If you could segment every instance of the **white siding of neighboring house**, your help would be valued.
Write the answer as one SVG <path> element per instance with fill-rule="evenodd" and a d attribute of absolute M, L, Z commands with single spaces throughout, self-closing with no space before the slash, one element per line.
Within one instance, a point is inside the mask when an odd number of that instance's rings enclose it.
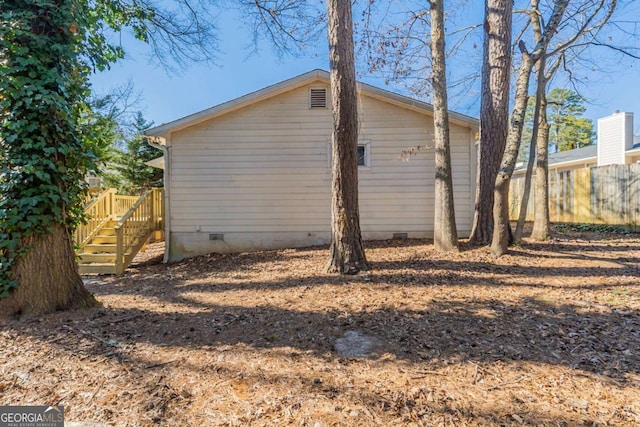
<path fill-rule="evenodd" d="M 633 141 L 633 113 L 617 112 L 609 116 L 598 120 L 597 166 L 603 166 L 613 164 L 626 164 L 625 151 L 631 148 Z"/>
<path fill-rule="evenodd" d="M 308 109 L 308 88 L 329 87 L 323 83 L 314 83 L 291 91 L 173 133 L 168 140 L 170 147 L 170 207 L 171 235 L 170 260 L 206 253 L 307 246 L 328 243 L 330 236 L 330 142 L 332 124 L 331 109 Z M 433 145 L 433 117 L 363 95 L 359 99 L 360 117 L 360 140 L 370 144 L 370 167 L 359 169 L 361 225 L 364 239 L 389 239 L 396 233 L 407 233 L 409 237 L 431 237 L 433 233 L 434 155 L 432 148 L 405 161 L 401 160 L 401 150 L 414 146 Z M 452 124 L 451 133 L 457 225 L 461 236 L 468 235 L 472 221 L 476 157 L 472 129 Z M 224 235 L 223 240 L 211 240 L 211 235 Z"/>

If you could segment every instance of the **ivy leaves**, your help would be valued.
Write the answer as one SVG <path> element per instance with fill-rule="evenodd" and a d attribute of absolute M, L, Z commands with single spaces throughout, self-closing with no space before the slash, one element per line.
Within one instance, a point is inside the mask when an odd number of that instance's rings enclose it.
<path fill-rule="evenodd" d="M 85 189 L 84 178 L 88 170 L 94 169 L 99 147 L 96 129 L 86 126 L 88 90 L 87 78 L 90 72 L 107 68 L 112 63 L 124 57 L 122 45 L 110 43 L 108 36 L 115 34 L 126 28 L 132 30 L 136 38 L 151 44 L 158 59 L 169 56 L 177 60 L 211 60 L 216 47 L 214 26 L 209 22 L 205 8 L 195 6 L 160 9 L 154 1 L 108 0 L 0 0 L 0 297 L 6 296 L 18 285 L 10 273 L 15 262 L 29 250 L 25 243 L 32 237 L 43 236 L 50 232 L 53 225 L 61 225 L 71 231 L 82 218 L 81 202 Z"/>
<path fill-rule="evenodd" d="M 55 223 L 72 230 L 82 217 L 81 201 L 84 190 L 83 178 L 94 162 L 78 130 L 79 108 L 88 93 L 86 82 L 87 68 L 78 55 L 82 39 L 68 29 L 75 20 L 73 2 L 68 0 L 28 0 L 20 2 L 0 2 L 0 249 L 0 297 L 6 296 L 19 284 L 10 273 L 17 260 L 27 252 L 29 239 L 50 233 Z"/>

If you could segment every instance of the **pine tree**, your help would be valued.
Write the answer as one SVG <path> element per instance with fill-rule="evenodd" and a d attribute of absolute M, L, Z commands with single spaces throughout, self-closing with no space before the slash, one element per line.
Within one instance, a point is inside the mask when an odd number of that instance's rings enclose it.
<path fill-rule="evenodd" d="M 328 31 L 330 51 L 330 72 L 333 114 L 332 155 L 332 200 L 331 239 L 329 260 L 326 269 L 330 272 L 336 272 L 342 274 L 355 274 L 368 268 L 361 236 L 359 213 L 357 154 L 358 132 L 357 98 L 355 74 L 352 13 L 350 0 L 327 0 L 328 16 Z"/>
<path fill-rule="evenodd" d="M 108 186 L 112 186 L 118 189 L 119 193 L 137 195 L 149 188 L 163 186 L 163 170 L 145 165 L 148 161 L 160 156 L 161 152 L 148 144 L 143 132 L 151 127 L 153 123 L 146 121 L 141 112 L 138 112 L 134 119 L 133 127 L 134 133 L 124 143 L 124 149 L 113 148 L 115 152 L 111 161 L 106 168 L 105 180 Z"/>
<path fill-rule="evenodd" d="M 555 88 L 548 93 L 547 98 L 547 103 L 549 110 L 548 122 L 550 126 L 549 145 L 554 148 L 551 152 L 569 150 L 586 146 L 592 144 L 594 135 L 592 120 L 581 117 L 586 110 L 584 103 L 584 99 L 576 92 L 571 90 L 559 88 Z"/>

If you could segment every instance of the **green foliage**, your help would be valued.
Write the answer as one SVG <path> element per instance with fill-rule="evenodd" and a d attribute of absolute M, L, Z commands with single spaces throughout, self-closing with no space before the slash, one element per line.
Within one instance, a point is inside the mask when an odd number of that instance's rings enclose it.
<path fill-rule="evenodd" d="M 547 118 L 549 125 L 549 138 L 550 152 L 563 151 L 579 148 L 592 144 L 594 139 L 593 122 L 589 119 L 580 116 L 587 110 L 584 106 L 584 100 L 577 92 L 557 88 L 550 91 L 547 95 Z M 527 107 L 521 145 L 518 156 L 518 162 L 527 162 L 534 120 L 535 97 L 530 97 Z"/>
<path fill-rule="evenodd" d="M 50 233 L 54 224 L 58 224 L 72 231 L 82 218 L 82 202 L 86 188 L 84 178 L 88 171 L 97 169 L 96 161 L 106 156 L 116 131 L 111 120 L 96 113 L 87 101 L 89 94 L 87 77 L 92 69 L 103 69 L 124 55 L 122 48 L 108 44 L 106 28 L 118 30 L 125 26 L 131 28 L 143 40 L 148 29 L 145 23 L 155 15 L 149 6 L 127 5 L 119 1 L 102 0 L 94 2 L 63 0 L 26 0 L 19 2 L 0 1 L 0 195 L 0 297 L 6 297 L 18 284 L 11 272 L 17 260 L 28 252 L 27 240 Z"/>
<path fill-rule="evenodd" d="M 556 225 L 556 230 L 560 232 L 565 231 L 582 232 L 610 233 L 615 234 L 625 234 L 625 235 L 633 233 L 629 226 L 620 225 L 598 224 L 576 223 L 564 223 Z"/>
<path fill-rule="evenodd" d="M 138 39 L 150 43 L 156 58 L 170 57 L 177 61 L 192 60 L 210 60 L 215 49 L 215 37 L 204 3 L 198 2 L 170 10 L 157 8 L 157 3 L 149 0 L 0 0 L 0 297 L 6 297 L 18 284 L 11 273 L 16 261 L 28 251 L 27 242 L 52 232 L 54 225 L 59 224 L 71 232 L 82 217 L 82 202 L 85 191 L 84 178 L 89 170 L 95 170 L 98 157 L 107 155 L 109 146 L 116 130 L 109 118 L 96 113 L 88 102 L 89 90 L 87 75 L 96 69 L 104 69 L 125 55 L 120 43 L 111 44 L 108 37 L 125 29 L 131 30 Z"/>
<path fill-rule="evenodd" d="M 117 45 L 109 42 L 107 35 L 110 31 L 119 32 L 125 28 L 132 29 L 136 38 L 148 42 L 150 29 L 148 23 L 156 17 L 156 10 L 150 5 L 144 2 L 128 2 L 120 0 L 81 0 L 75 2 L 75 8 L 77 24 L 83 30 L 82 37 L 82 43 L 77 52 L 79 56 L 98 70 L 104 70 L 112 63 L 124 57 L 125 52 L 121 45 Z"/>
<path fill-rule="evenodd" d="M 594 139 L 593 124 L 591 120 L 581 117 L 586 110 L 584 104 L 584 100 L 578 93 L 566 89 L 556 88 L 549 92 L 547 96 L 548 114 L 548 119 L 550 126 L 550 130 L 549 142 L 554 145 L 557 151 L 564 151 L 582 147 L 592 144 Z"/>
<path fill-rule="evenodd" d="M 117 188 L 119 193 L 125 194 L 138 195 L 144 190 L 154 187 L 161 187 L 163 183 L 163 171 L 146 165 L 145 163 L 160 156 L 162 152 L 150 146 L 141 134 L 153 125 L 144 119 L 143 115 L 139 112 L 136 116 L 133 126 L 133 135 L 126 140 L 124 150 L 116 150 L 107 167 L 110 171 L 105 176 L 107 186 Z"/>
<path fill-rule="evenodd" d="M 118 124 L 113 118 L 100 112 L 91 102 L 86 102 L 81 105 L 79 126 L 85 138 L 85 142 L 89 150 L 94 153 L 98 159 L 102 162 L 109 159 L 112 155 L 112 146 L 122 137 L 122 133 Z"/>
<path fill-rule="evenodd" d="M 0 157 L 0 248 L 0 297 L 6 296 L 18 284 L 10 272 L 17 259 L 29 250 L 24 244 L 28 238 L 49 233 L 55 223 L 72 230 L 81 217 L 80 201 L 84 193 L 83 178 L 89 169 L 94 167 L 95 156 L 85 143 L 85 136 L 78 125 L 82 100 L 88 93 L 86 81 L 87 66 L 78 60 L 77 54 L 82 37 L 77 34 L 73 1 L 27 0 L 19 2 L 1 2 L 0 23 Z"/>

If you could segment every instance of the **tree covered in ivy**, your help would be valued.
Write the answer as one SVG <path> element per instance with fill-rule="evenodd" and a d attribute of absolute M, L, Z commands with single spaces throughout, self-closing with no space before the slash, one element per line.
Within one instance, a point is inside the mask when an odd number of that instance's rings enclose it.
<path fill-rule="evenodd" d="M 88 136 L 79 125 L 82 104 L 87 95 L 88 65 L 81 60 L 78 54 L 83 38 L 79 31 L 78 19 L 74 2 L 66 0 L 28 0 L 19 2 L 2 2 L 0 16 L 0 155 L 2 161 L 0 168 L 0 296 L 0 314 L 30 314 L 77 306 L 87 306 L 98 304 L 83 286 L 74 261 L 71 233 L 80 218 L 83 192 L 83 179 L 88 170 L 95 167 L 95 157 L 86 142 Z"/>
<path fill-rule="evenodd" d="M 150 44 L 156 58 L 170 57 L 180 62 L 210 59 L 217 45 L 204 1 L 188 7 L 159 8 L 148 0 L 27 0 L 17 1 L 0 0 L 0 315 L 35 315 L 62 309 L 97 305 L 96 301 L 83 286 L 74 258 L 72 234 L 82 215 L 81 201 L 84 197 L 84 177 L 88 171 L 96 168 L 97 155 L 104 146 L 99 127 L 92 125 L 87 76 L 96 69 L 103 69 L 125 55 L 123 47 L 108 42 L 107 35 L 126 29 L 132 30 L 137 38 Z"/>

